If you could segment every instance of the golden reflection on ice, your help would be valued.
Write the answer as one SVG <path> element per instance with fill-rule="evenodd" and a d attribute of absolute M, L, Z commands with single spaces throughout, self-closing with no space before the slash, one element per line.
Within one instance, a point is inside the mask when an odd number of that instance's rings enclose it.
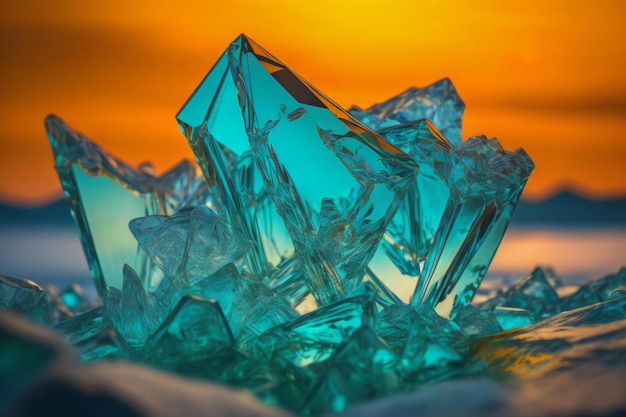
<path fill-rule="evenodd" d="M 619 350 L 626 348 L 626 319 L 604 324 L 596 324 L 575 326 L 575 322 L 571 322 L 571 315 L 560 315 L 565 318 L 560 320 L 558 316 L 534 325 L 508 331 L 484 338 L 473 345 L 473 354 L 488 362 L 487 368 L 496 373 L 510 374 L 518 379 L 525 380 L 532 379 L 546 375 L 549 371 L 564 370 L 582 362 L 592 361 L 598 351 Z"/>

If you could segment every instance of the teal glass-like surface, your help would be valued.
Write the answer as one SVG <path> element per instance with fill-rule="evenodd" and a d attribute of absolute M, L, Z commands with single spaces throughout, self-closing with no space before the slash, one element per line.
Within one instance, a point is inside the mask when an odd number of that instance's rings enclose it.
<path fill-rule="evenodd" d="M 250 343 L 249 350 L 250 354 L 262 362 L 273 361 L 278 362 L 277 366 L 281 367 L 286 363 L 298 368 L 305 368 L 325 361 L 331 357 L 335 349 L 348 339 L 347 338 L 359 328 L 364 325 L 373 326 L 375 311 L 374 298 L 375 290 L 369 283 L 364 283 L 349 296 L 338 302 L 318 308 L 314 311 L 272 328 Z"/>
<path fill-rule="evenodd" d="M 111 320 L 117 330 L 131 347 L 139 347 L 143 346 L 148 338 L 161 322 L 164 309 L 157 306 L 151 294 L 146 291 L 139 276 L 129 265 L 124 265 L 123 270 L 123 283 L 119 300 L 112 298 L 107 299 L 107 304 L 115 302 L 114 306 L 107 305 L 108 316 L 106 317 Z"/>
<path fill-rule="evenodd" d="M 181 300 L 147 342 L 147 347 L 154 360 L 158 358 L 159 362 L 163 364 L 174 363 L 185 361 L 194 362 L 214 355 L 233 346 L 234 340 L 227 322 L 218 303 L 213 300 L 207 300 L 192 296 L 185 296 Z"/>
<path fill-rule="evenodd" d="M 399 205 L 416 170 L 410 158 L 367 129 L 282 63 L 248 38 L 240 38 L 240 44 L 231 45 L 233 74 L 243 81 L 240 90 L 243 100 L 243 114 L 249 137 L 250 145 L 263 179 L 290 234 L 297 254 L 305 269 L 305 279 L 319 306 L 339 299 L 356 287 L 362 280 L 365 267 L 373 255 L 385 229 Z"/>
<path fill-rule="evenodd" d="M 106 176 L 95 176 L 87 174 L 77 164 L 73 164 L 71 170 L 79 191 L 82 211 L 86 217 L 96 254 L 103 281 L 103 285 L 116 287 L 121 289 L 123 281 L 122 267 L 125 263 L 136 268 L 137 242 L 128 228 L 128 223 L 131 219 L 147 215 L 146 200 L 123 187 L 117 182 Z"/>
<path fill-rule="evenodd" d="M 266 190 L 252 156 L 238 98 L 238 92 L 229 67 L 228 50 L 220 58 L 182 108 L 177 115 L 177 120 L 193 151 L 207 181 L 216 188 L 221 204 L 221 210 L 230 224 L 242 231 L 244 235 L 254 243 L 255 249 L 245 256 L 250 275 L 259 281 L 276 284 L 271 277 L 277 266 L 293 257 L 293 245 L 282 220 L 278 214 L 269 194 Z M 299 274 L 295 274 L 293 279 L 298 279 Z"/>
<path fill-rule="evenodd" d="M 147 289 L 154 289 L 163 277 L 149 257 L 137 249 L 137 243 L 128 229 L 130 220 L 152 214 L 172 214 L 183 207 L 214 203 L 214 197 L 206 183 L 196 175 L 195 170 L 187 161 L 183 161 L 160 176 L 156 176 L 152 167 L 148 164 L 135 168 L 111 155 L 79 132 L 75 131 L 56 116 L 49 115 L 45 122 L 49 140 L 55 157 L 55 166 L 77 227 L 92 276 L 99 294 L 104 297 L 108 286 L 120 289 L 122 285 L 122 267 L 127 264 L 137 271 Z"/>
<path fill-rule="evenodd" d="M 509 223 L 511 215 L 532 168 L 532 163 L 523 151 L 508 152 L 503 150 L 496 140 L 477 137 L 455 147 L 427 119 L 381 129 L 379 133 L 392 143 L 413 157 L 419 167 L 419 172 L 404 199 L 400 208 L 387 229 L 384 238 L 368 268 L 368 272 L 384 291 L 391 290 L 401 303 L 428 304 L 444 317 L 454 317 L 457 311 L 470 303 L 488 268 Z"/>
<path fill-rule="evenodd" d="M 306 415 L 318 415 L 324 412 L 340 412 L 350 406 L 362 401 L 373 399 L 396 391 L 400 385 L 400 370 L 398 358 L 387 344 L 382 340 L 368 326 L 363 326 L 355 331 L 349 339 L 340 347 L 324 369 L 303 408 Z"/>
<path fill-rule="evenodd" d="M 552 315 L 560 311 L 559 304 L 559 296 L 556 288 L 560 285 L 552 270 L 536 267 L 530 274 L 518 282 L 513 286 L 504 291 L 499 292 L 496 296 L 481 304 L 480 307 L 484 310 L 493 310 L 500 307 L 523 309 L 529 313 L 532 318 L 533 322 Z"/>
<path fill-rule="evenodd" d="M 187 283 L 192 284 L 201 279 L 211 275 L 227 264 L 236 262 L 240 259 L 250 250 L 251 244 L 241 233 L 232 228 L 217 216 L 215 212 L 204 206 L 184 209 L 170 216 L 154 215 L 131 220 L 129 227 L 132 233 L 144 252 L 150 256 L 163 271 L 170 281 L 167 285 L 176 285 L 183 286 Z"/>
<path fill-rule="evenodd" d="M 248 237 L 256 243 L 257 251 L 247 260 L 252 271 L 267 276 L 267 263 L 272 268 L 285 261 L 294 253 L 300 268 L 299 273 L 288 275 L 292 280 L 302 276 L 319 306 L 339 300 L 358 285 L 388 223 L 399 206 L 417 169 L 409 157 L 364 126 L 253 41 L 243 35 L 232 43 L 178 114 L 178 119 L 209 182 L 215 182 L 231 222 L 241 228 Z M 271 276 L 268 282 L 273 286 L 296 287 L 273 282 Z"/>
<path fill-rule="evenodd" d="M 389 141 L 411 155 L 419 167 L 419 172 L 415 180 L 411 185 L 398 211 L 387 229 L 383 240 L 369 266 L 371 272 L 404 303 L 409 303 L 422 274 L 427 259 L 440 228 L 443 214 L 450 197 L 450 187 L 436 170 L 441 165 L 448 164 L 448 153 L 453 147 L 427 120 L 421 120 L 413 123 L 385 129 L 378 132 Z"/>

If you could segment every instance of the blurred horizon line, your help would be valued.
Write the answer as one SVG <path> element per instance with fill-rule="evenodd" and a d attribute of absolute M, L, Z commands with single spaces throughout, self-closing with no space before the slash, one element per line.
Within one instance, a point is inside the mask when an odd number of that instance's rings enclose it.
<path fill-rule="evenodd" d="M 586 200 L 593 202 L 610 202 L 626 200 L 626 191 L 612 192 L 605 192 L 589 189 L 585 187 L 572 184 L 564 183 L 560 186 L 557 186 L 542 192 L 524 192 L 520 200 L 526 203 L 537 204 L 546 202 L 558 196 L 568 194 Z M 32 196 L 32 198 L 14 198 L 4 195 L 0 195 L 0 205 L 7 207 L 18 209 L 25 209 L 42 208 L 56 203 L 65 198 L 63 191 L 41 196 Z"/>

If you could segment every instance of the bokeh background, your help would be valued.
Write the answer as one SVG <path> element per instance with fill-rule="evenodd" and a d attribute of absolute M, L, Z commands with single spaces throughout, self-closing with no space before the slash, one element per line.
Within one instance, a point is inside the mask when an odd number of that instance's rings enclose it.
<path fill-rule="evenodd" d="M 626 2 L 618 0 L 434 1 L 243 0 L 215 1 L 186 0 L 174 1 L 0 0 L 0 202 L 16 206 L 37 206 L 62 197 L 42 119 L 51 111 L 116 155 L 134 164 L 150 159 L 160 171 L 192 155 L 175 122 L 175 114 L 229 43 L 240 33 L 246 33 L 343 106 L 369 106 L 413 86 L 424 86 L 449 76 L 467 105 L 463 133 L 465 138 L 478 134 L 498 137 L 506 149 L 525 148 L 537 165 L 524 194 L 525 201 L 541 201 L 566 188 L 593 200 L 626 196 Z M 596 241 L 576 230 L 562 231 L 551 250 L 541 246 L 557 235 L 544 229 L 529 232 L 509 250 L 508 260 L 500 263 L 530 270 L 533 262 L 546 262 L 567 255 L 569 260 L 553 262 L 573 271 L 588 265 L 590 252 L 605 258 L 596 261 L 611 271 L 622 262 L 626 233 L 609 226 L 612 238 Z M 22 229 L 0 235 L 5 264 L 33 248 L 16 244 L 17 240 L 37 241 L 44 253 L 51 251 L 42 237 L 28 239 Z"/>

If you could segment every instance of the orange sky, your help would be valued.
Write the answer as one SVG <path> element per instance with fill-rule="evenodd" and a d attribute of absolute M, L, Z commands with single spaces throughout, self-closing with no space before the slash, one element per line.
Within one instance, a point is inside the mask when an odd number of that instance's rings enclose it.
<path fill-rule="evenodd" d="M 499 138 L 507 150 L 523 146 L 537 164 L 524 196 L 537 199 L 566 184 L 594 196 L 626 195 L 626 2 L 602 0 L 452 1 L 350 1 L 328 0 L 172 1 L 0 0 L 0 200 L 15 203 L 40 203 L 61 195 L 43 125 L 43 118 L 52 111 L 121 158 L 135 164 L 149 158 L 162 170 L 191 154 L 173 116 L 229 43 L 240 33 L 246 33 L 342 105 L 370 106 L 412 86 L 424 86 L 448 75 L 467 105 L 464 121 L 464 137 L 482 133 Z"/>

